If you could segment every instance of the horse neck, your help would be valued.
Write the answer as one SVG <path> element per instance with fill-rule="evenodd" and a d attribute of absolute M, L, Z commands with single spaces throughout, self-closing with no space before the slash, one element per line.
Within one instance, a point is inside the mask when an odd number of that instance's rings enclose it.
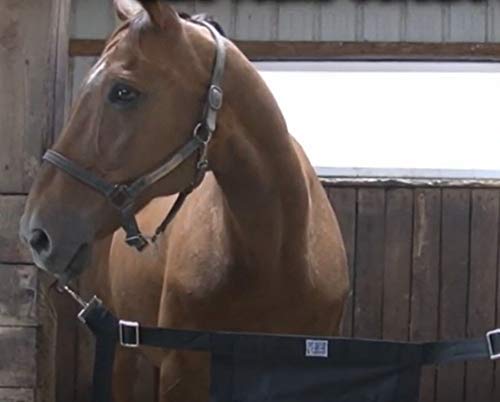
<path fill-rule="evenodd" d="M 225 90 L 225 108 L 219 119 L 219 126 L 209 159 L 213 172 L 225 198 L 229 219 L 239 236 L 249 244 L 256 246 L 261 255 L 278 250 L 290 234 L 303 228 L 308 204 L 308 192 L 306 175 L 283 117 L 273 96 L 256 70 L 237 50 L 229 48 L 224 86 Z M 294 230 L 287 230 L 288 226 Z"/>

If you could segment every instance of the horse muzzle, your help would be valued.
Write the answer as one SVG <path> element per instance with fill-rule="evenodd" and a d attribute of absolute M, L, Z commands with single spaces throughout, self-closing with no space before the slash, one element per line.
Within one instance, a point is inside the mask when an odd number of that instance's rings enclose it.
<path fill-rule="evenodd" d="M 19 235 L 22 240 L 30 249 L 33 261 L 39 268 L 56 276 L 63 285 L 80 274 L 88 264 L 91 256 L 91 246 L 86 225 L 79 225 L 79 220 L 72 220 L 66 213 L 49 219 L 38 214 L 25 212 L 21 219 Z"/>

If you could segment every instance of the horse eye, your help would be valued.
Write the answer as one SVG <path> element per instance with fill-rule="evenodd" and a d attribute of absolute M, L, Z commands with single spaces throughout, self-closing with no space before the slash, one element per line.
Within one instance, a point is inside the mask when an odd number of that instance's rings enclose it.
<path fill-rule="evenodd" d="M 122 83 L 118 83 L 113 86 L 111 90 L 109 95 L 109 99 L 111 103 L 125 106 L 131 103 L 137 99 L 140 95 L 139 91 L 138 91 L 131 87 L 127 85 Z"/>

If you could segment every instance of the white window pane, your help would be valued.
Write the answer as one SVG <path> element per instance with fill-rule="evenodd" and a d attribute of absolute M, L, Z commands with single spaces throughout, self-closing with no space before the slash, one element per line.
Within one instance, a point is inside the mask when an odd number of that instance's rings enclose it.
<path fill-rule="evenodd" d="M 364 172 L 378 169 L 429 170 L 447 171 L 460 170 L 463 176 L 473 175 L 500 176 L 500 68 L 497 64 L 407 63 L 258 63 L 261 73 L 278 100 L 287 121 L 290 131 L 304 147 L 314 166 L 318 168 L 362 168 Z"/>

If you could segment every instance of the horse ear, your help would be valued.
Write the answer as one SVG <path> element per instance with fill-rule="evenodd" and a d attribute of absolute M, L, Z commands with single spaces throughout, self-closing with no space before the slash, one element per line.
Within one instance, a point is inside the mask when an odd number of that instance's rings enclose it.
<path fill-rule="evenodd" d="M 168 5 L 165 1 L 159 0 L 139 0 L 142 6 L 147 12 L 152 22 L 158 27 L 162 29 L 171 29 L 176 27 L 180 25 L 180 20 L 178 14 L 172 6 Z"/>
<path fill-rule="evenodd" d="M 138 1 L 134 0 L 113 0 L 115 11 L 118 17 L 121 21 L 125 21 L 131 18 L 137 14 L 143 9 Z"/>

